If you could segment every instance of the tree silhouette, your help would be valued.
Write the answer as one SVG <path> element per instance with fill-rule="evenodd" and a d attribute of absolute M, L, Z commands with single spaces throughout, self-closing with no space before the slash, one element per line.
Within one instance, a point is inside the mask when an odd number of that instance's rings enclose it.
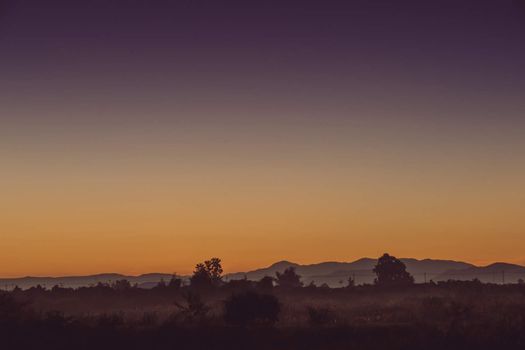
<path fill-rule="evenodd" d="M 213 258 L 210 260 L 204 262 L 206 269 L 208 272 L 212 281 L 212 282 L 216 283 L 221 282 L 222 278 L 222 275 L 223 271 L 221 263 L 221 259 L 217 258 Z"/>
<path fill-rule="evenodd" d="M 193 275 L 190 280 L 192 287 L 197 288 L 209 288 L 220 285 L 222 281 L 222 276 L 223 270 L 221 264 L 221 260 L 218 258 L 213 258 L 202 263 L 197 264 Z"/>
<path fill-rule="evenodd" d="M 276 281 L 279 286 L 285 288 L 298 288 L 303 286 L 303 283 L 300 281 L 301 277 L 296 273 L 296 269 L 294 267 L 290 266 L 282 273 L 278 272 L 276 272 Z"/>
<path fill-rule="evenodd" d="M 410 285 L 414 283 L 414 278 L 406 271 L 406 267 L 404 263 L 395 257 L 385 253 L 383 256 L 378 259 L 378 263 L 373 270 L 377 277 L 374 282 L 377 286 L 403 286 Z"/>
<path fill-rule="evenodd" d="M 132 288 L 132 287 L 131 283 L 128 280 L 124 279 L 120 279 L 122 280 L 117 280 L 112 284 L 112 288 L 115 290 L 120 291 L 126 291 Z"/>

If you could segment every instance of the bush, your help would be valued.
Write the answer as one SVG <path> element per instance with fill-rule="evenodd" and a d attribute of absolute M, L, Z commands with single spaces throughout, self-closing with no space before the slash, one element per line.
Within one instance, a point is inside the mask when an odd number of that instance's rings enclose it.
<path fill-rule="evenodd" d="M 301 276 L 296 273 L 296 268 L 291 266 L 286 269 L 283 273 L 277 272 L 276 273 L 276 281 L 279 286 L 283 288 L 299 288 L 303 286 L 303 284 L 301 281 Z"/>
<path fill-rule="evenodd" d="M 8 293 L 4 293 L 0 291 L 0 323 L 9 321 L 16 320 L 22 317 L 24 305 L 18 302 Z"/>
<path fill-rule="evenodd" d="M 315 327 L 320 326 L 334 325 L 337 322 L 333 314 L 330 310 L 326 308 L 322 308 L 308 307 L 307 312 L 308 310 L 308 318 L 310 325 Z"/>
<path fill-rule="evenodd" d="M 225 302 L 225 312 L 224 316 L 225 322 L 233 325 L 244 326 L 257 324 L 262 325 L 272 325 L 277 322 L 281 307 L 279 301 L 275 296 L 266 294 L 259 294 L 251 291 L 240 294 L 233 295 L 227 300 Z"/>
<path fill-rule="evenodd" d="M 183 305 L 177 302 L 173 303 L 181 310 L 181 314 L 186 322 L 200 322 L 205 320 L 207 315 L 211 308 L 203 302 L 199 294 L 190 291 L 182 297 L 185 299 L 186 305 Z"/>
<path fill-rule="evenodd" d="M 265 276 L 257 282 L 257 288 L 261 290 L 262 291 L 268 292 L 272 290 L 274 287 L 274 278 L 273 278 L 269 276 Z"/>

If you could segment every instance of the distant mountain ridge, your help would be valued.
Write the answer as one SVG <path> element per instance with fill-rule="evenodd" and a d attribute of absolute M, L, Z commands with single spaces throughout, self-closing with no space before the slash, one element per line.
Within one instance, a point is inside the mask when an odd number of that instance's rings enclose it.
<path fill-rule="evenodd" d="M 477 279 L 485 283 L 517 283 L 520 279 L 525 281 L 525 267 L 520 265 L 505 263 L 494 263 L 487 266 L 479 267 L 475 266 L 461 270 L 449 270 L 437 276 L 437 280 L 468 280 Z"/>
<path fill-rule="evenodd" d="M 268 267 L 245 272 L 230 273 L 224 276 L 224 281 L 243 279 L 258 280 L 266 276 L 275 277 L 276 272 L 281 272 L 290 267 L 295 267 L 305 284 L 314 283 L 318 285 L 326 284 L 334 288 L 346 285 L 349 277 L 353 277 L 357 284 L 372 283 L 375 277 L 373 269 L 378 259 L 362 258 L 352 262 L 336 262 L 332 261 L 303 265 L 288 261 L 281 261 L 273 264 Z M 447 260 L 401 258 L 408 270 L 414 277 L 418 284 L 426 281 L 467 280 L 477 279 L 486 283 L 517 283 L 520 279 L 525 280 L 525 266 L 505 263 L 496 263 L 486 266 L 476 266 L 466 262 Z M 58 285 L 63 287 L 76 288 L 95 285 L 99 283 L 112 283 L 117 280 L 125 279 L 142 288 L 151 288 L 163 279 L 167 282 L 171 279 L 172 274 L 156 273 L 151 273 L 138 276 L 130 276 L 113 273 L 85 276 L 45 277 L 29 277 L 0 279 L 0 289 L 11 289 L 15 286 L 25 289 L 38 285 L 48 288 Z M 190 276 L 179 276 L 187 281 Z"/>
<path fill-rule="evenodd" d="M 345 285 L 350 277 L 354 278 L 357 284 L 373 283 L 375 276 L 373 269 L 377 262 L 377 259 L 369 258 L 362 258 L 352 262 L 324 262 L 316 264 L 302 265 L 287 261 L 282 261 L 265 268 L 252 271 L 229 274 L 225 276 L 225 280 L 232 280 L 246 278 L 250 280 L 258 280 L 265 276 L 275 276 L 275 272 L 281 272 L 290 266 L 295 267 L 298 274 L 302 276 L 302 281 L 306 284 L 313 283 L 320 285 L 325 283 L 331 287 L 339 287 Z M 417 282 L 429 281 L 449 271 L 463 270 L 477 267 L 471 264 L 463 262 L 447 260 L 436 260 L 428 259 L 420 260 L 408 258 L 401 259 L 407 267 L 407 269 L 414 277 Z"/>

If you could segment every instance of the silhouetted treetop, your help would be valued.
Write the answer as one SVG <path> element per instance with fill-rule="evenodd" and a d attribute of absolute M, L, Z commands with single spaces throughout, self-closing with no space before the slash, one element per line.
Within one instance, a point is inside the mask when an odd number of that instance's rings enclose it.
<path fill-rule="evenodd" d="M 124 279 L 123 279 L 115 281 L 112 285 L 112 288 L 118 291 L 125 291 L 131 289 L 132 287 L 131 283 L 128 280 Z"/>
<path fill-rule="evenodd" d="M 287 267 L 289 268 L 285 269 L 283 273 L 277 272 L 276 273 L 276 280 L 277 284 L 281 287 L 288 288 L 295 288 L 302 287 L 303 283 L 301 282 L 301 278 L 296 272 L 296 271 L 295 267 Z"/>
<path fill-rule="evenodd" d="M 379 286 L 403 286 L 410 285 L 414 283 L 414 278 L 406 271 L 406 267 L 404 263 L 395 257 L 385 253 L 383 256 L 378 259 L 378 262 L 373 271 L 377 276 L 374 283 Z"/>
<path fill-rule="evenodd" d="M 197 264 L 190 280 L 192 287 L 199 288 L 207 288 L 220 285 L 222 281 L 222 276 L 223 270 L 221 264 L 221 260 L 218 258 L 213 258 L 202 263 Z"/>

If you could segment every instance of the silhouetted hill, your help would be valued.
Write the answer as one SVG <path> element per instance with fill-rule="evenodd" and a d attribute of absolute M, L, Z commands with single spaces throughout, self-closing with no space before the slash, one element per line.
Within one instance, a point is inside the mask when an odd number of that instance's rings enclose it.
<path fill-rule="evenodd" d="M 466 269 L 454 270 L 450 270 L 438 275 L 435 279 L 436 281 L 457 280 L 467 280 L 478 279 L 483 282 L 488 283 L 517 283 L 519 279 L 525 280 L 525 267 L 519 265 L 497 262 L 484 267 L 472 266 Z"/>
<path fill-rule="evenodd" d="M 303 265 L 287 261 L 282 261 L 275 263 L 268 267 L 246 272 L 233 273 L 224 275 L 225 281 L 247 278 L 251 280 L 259 280 L 266 276 L 275 277 L 276 272 L 281 272 L 292 265 L 302 277 L 302 281 L 306 284 L 313 282 L 317 285 L 325 283 L 332 287 L 345 286 L 349 277 L 354 277 L 357 284 L 372 283 L 376 275 L 372 272 L 377 260 L 372 258 L 362 258 L 353 262 L 325 262 L 314 264 Z M 492 282 L 501 283 L 504 277 L 506 283 L 516 283 L 520 278 L 525 279 L 525 266 L 502 263 L 497 263 L 482 267 L 475 266 L 471 264 L 457 261 L 428 259 L 420 260 L 409 258 L 405 258 L 401 259 L 406 265 L 408 270 L 419 283 L 432 280 L 436 281 L 455 280 L 471 280 L 476 278 L 484 282 Z M 98 283 L 112 283 L 117 280 L 125 279 L 142 288 L 153 288 L 162 278 L 167 282 L 173 277 L 169 274 L 155 273 L 145 274 L 138 276 L 129 276 L 120 274 L 111 273 L 86 276 L 48 277 L 29 277 L 5 279 L 0 279 L 0 289 L 11 289 L 15 286 L 25 289 L 38 285 L 48 288 L 51 288 L 56 285 L 73 288 L 96 285 Z M 184 280 L 189 276 L 182 276 Z"/>
<path fill-rule="evenodd" d="M 295 267 L 298 274 L 302 276 L 305 284 L 312 282 L 318 285 L 325 283 L 332 287 L 338 287 L 346 284 L 349 277 L 353 276 L 358 284 L 369 283 L 373 283 L 375 276 L 373 269 L 378 259 L 366 258 L 362 258 L 353 262 L 324 262 L 316 264 L 302 265 L 286 261 L 282 261 L 265 268 L 247 272 L 229 274 L 224 277 L 228 280 L 247 278 L 250 280 L 258 280 L 265 276 L 274 276 L 277 271 L 281 272 L 291 266 Z M 446 260 L 436 260 L 428 259 L 420 260 L 407 258 L 402 260 L 406 265 L 408 270 L 415 278 L 417 282 L 424 282 L 426 276 L 427 282 L 448 271 L 462 270 L 475 266 L 469 263 Z"/>

